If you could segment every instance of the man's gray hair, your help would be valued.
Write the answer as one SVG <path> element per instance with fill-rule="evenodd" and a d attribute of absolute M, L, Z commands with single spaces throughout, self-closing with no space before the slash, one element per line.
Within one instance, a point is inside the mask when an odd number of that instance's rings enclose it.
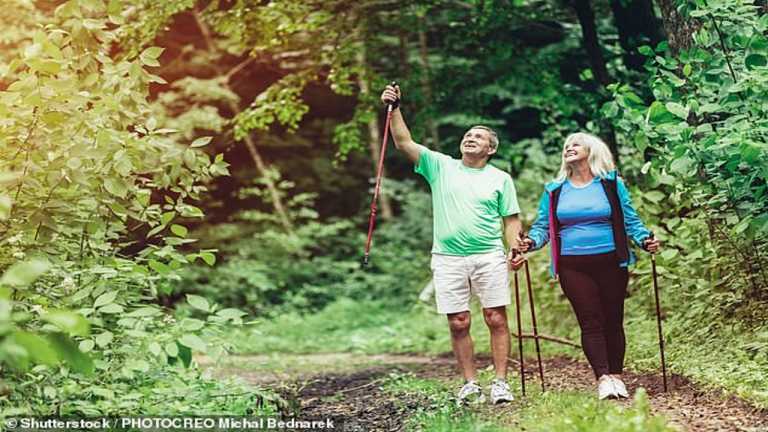
<path fill-rule="evenodd" d="M 470 128 L 470 130 L 473 129 L 481 129 L 486 131 L 489 132 L 490 138 L 490 143 L 492 148 L 497 149 L 499 144 L 499 141 L 497 133 L 491 128 L 483 125 L 475 125 Z"/>

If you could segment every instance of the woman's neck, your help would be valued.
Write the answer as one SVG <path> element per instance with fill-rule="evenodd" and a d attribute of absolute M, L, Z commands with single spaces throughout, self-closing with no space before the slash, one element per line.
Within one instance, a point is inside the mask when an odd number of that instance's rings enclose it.
<path fill-rule="evenodd" d="M 585 161 L 580 161 L 580 162 L 571 166 L 571 173 L 568 178 L 574 185 L 579 186 L 585 185 L 593 181 L 594 177 L 587 162 Z"/>

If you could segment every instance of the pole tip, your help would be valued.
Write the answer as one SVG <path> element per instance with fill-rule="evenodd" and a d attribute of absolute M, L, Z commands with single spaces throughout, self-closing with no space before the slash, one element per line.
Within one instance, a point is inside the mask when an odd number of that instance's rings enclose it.
<path fill-rule="evenodd" d="M 363 267 L 367 267 L 369 263 L 369 255 L 367 254 L 365 254 L 362 259 L 362 263 Z"/>

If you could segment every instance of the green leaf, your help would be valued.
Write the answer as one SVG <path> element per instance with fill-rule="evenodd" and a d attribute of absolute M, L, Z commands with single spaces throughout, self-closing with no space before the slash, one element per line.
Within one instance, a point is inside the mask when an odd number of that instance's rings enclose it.
<path fill-rule="evenodd" d="M 95 387 L 91 387 L 91 391 L 94 395 L 99 396 L 105 399 L 110 400 L 115 399 L 115 392 L 107 388 Z"/>
<path fill-rule="evenodd" d="M 748 69 L 753 69 L 757 67 L 765 67 L 768 63 L 765 56 L 761 54 L 756 54 L 754 53 L 749 55 L 745 59 L 745 64 Z"/>
<path fill-rule="evenodd" d="M 652 202 L 657 203 L 661 202 L 666 196 L 665 194 L 659 191 L 654 190 L 652 191 L 646 192 L 643 196 L 647 199 Z"/>
<path fill-rule="evenodd" d="M 165 345 L 165 351 L 168 356 L 173 357 L 177 357 L 179 353 L 178 344 L 175 342 L 170 342 Z"/>
<path fill-rule="evenodd" d="M 247 315 L 247 313 L 238 309 L 234 308 L 227 308 L 219 310 L 219 311 L 215 314 L 224 318 L 231 319 L 241 318 L 243 316 Z"/>
<path fill-rule="evenodd" d="M 658 101 L 654 101 L 649 108 L 647 114 L 646 121 L 652 123 L 656 124 L 660 124 L 667 123 L 672 121 L 676 121 L 675 117 L 672 115 L 662 103 Z"/>
<path fill-rule="evenodd" d="M 669 112 L 685 120 L 689 117 L 689 109 L 680 104 L 673 102 L 668 102 L 665 106 Z"/>
<path fill-rule="evenodd" d="M 142 52 L 139 57 L 141 63 L 147 66 L 156 67 L 161 65 L 157 60 L 164 50 L 164 48 L 158 47 L 149 47 Z"/>
<path fill-rule="evenodd" d="M 47 338 L 51 346 L 57 353 L 59 358 L 65 361 L 74 371 L 79 372 L 85 375 L 93 375 L 94 365 L 90 357 L 81 352 L 72 340 L 65 335 L 56 333 L 48 336 Z"/>
<path fill-rule="evenodd" d="M 95 301 L 93 307 L 96 308 L 106 305 L 113 302 L 117 298 L 118 291 L 109 291 L 99 296 Z"/>
<path fill-rule="evenodd" d="M 122 198 L 126 197 L 128 193 L 128 189 L 122 179 L 110 177 L 104 180 L 104 185 L 105 189 L 111 194 L 118 197 Z"/>
<path fill-rule="evenodd" d="M 645 175 L 646 174 L 647 174 L 650 169 L 652 165 L 652 161 L 649 161 L 645 163 L 641 169 L 641 173 Z"/>
<path fill-rule="evenodd" d="M 163 352 L 162 348 L 158 342 L 153 341 L 151 342 L 150 342 L 148 346 L 148 350 L 154 355 L 158 356 Z"/>
<path fill-rule="evenodd" d="M 31 284 L 51 268 L 51 264 L 47 260 L 41 259 L 33 259 L 12 265 L 3 275 L 0 279 L 0 285 L 7 285 L 19 288 L 21 287 L 25 287 Z"/>
<path fill-rule="evenodd" d="M 189 333 L 182 336 L 178 341 L 182 345 L 196 351 L 203 352 L 207 352 L 207 346 L 205 342 L 198 336 L 194 334 Z"/>
<path fill-rule="evenodd" d="M 112 332 L 108 331 L 104 331 L 104 332 L 95 337 L 95 342 L 102 348 L 106 347 L 113 339 L 114 335 Z"/>
<path fill-rule="evenodd" d="M 113 16 L 119 16 L 121 12 L 123 7 L 121 1 L 122 0 L 110 0 L 107 7 L 107 11 L 108 15 Z"/>
<path fill-rule="evenodd" d="M 207 264 L 210 266 L 214 265 L 216 261 L 216 255 L 210 252 L 201 252 L 199 255 L 202 260 Z"/>
<path fill-rule="evenodd" d="M 165 275 L 171 272 L 172 271 L 170 267 L 163 263 L 155 260 L 149 260 L 149 267 L 158 273 L 158 274 Z"/>
<path fill-rule="evenodd" d="M 211 142 L 212 138 L 213 137 L 207 136 L 195 139 L 189 146 L 193 148 L 202 147 L 207 145 Z"/>
<path fill-rule="evenodd" d="M 192 358 L 192 354 L 191 349 L 181 344 L 177 343 L 178 347 L 178 357 L 182 362 L 183 365 L 188 368 L 190 367 Z"/>
<path fill-rule="evenodd" d="M 142 307 L 131 312 L 125 315 L 131 317 L 142 317 L 153 316 L 161 314 L 161 311 L 155 307 L 149 306 L 145 306 L 147 307 Z"/>
<path fill-rule="evenodd" d="M 87 336 L 90 331 L 90 324 L 86 318 L 79 314 L 74 312 L 63 310 L 55 310 L 47 313 L 42 316 L 41 319 L 58 327 L 66 333 L 79 336 Z"/>
<path fill-rule="evenodd" d="M 162 225 L 166 225 L 176 216 L 176 212 L 175 211 L 171 211 L 169 212 L 164 212 L 161 216 L 161 223 Z"/>
<path fill-rule="evenodd" d="M 39 335 L 23 331 L 17 331 L 12 334 L 12 341 L 21 346 L 25 349 L 32 361 L 39 364 L 52 365 L 56 364 L 59 360 L 57 353 L 49 344 L 47 340 Z"/>
<path fill-rule="evenodd" d="M 181 225 L 177 224 L 173 224 L 172 226 L 171 224 L 171 232 L 178 236 L 183 238 L 187 236 L 188 232 L 187 228 Z"/>
<path fill-rule="evenodd" d="M 197 295 L 187 294 L 186 298 L 188 303 L 193 307 L 200 310 L 208 312 L 210 308 L 208 301 L 203 297 Z"/>
<path fill-rule="evenodd" d="M 691 167 L 695 166 L 695 161 L 685 155 L 672 161 L 670 165 L 670 170 L 674 173 L 685 175 L 690 174 Z"/>
<path fill-rule="evenodd" d="M 661 253 L 661 257 L 666 260 L 668 260 L 674 258 L 678 253 L 677 249 L 664 249 Z"/>
<path fill-rule="evenodd" d="M 124 312 L 124 308 L 121 306 L 117 304 L 113 303 L 107 305 L 100 308 L 98 312 L 110 314 L 115 314 Z"/>
<path fill-rule="evenodd" d="M 186 331 L 197 331 L 201 329 L 205 326 L 205 322 L 197 319 L 191 318 L 184 318 L 180 323 L 181 327 Z"/>
<path fill-rule="evenodd" d="M 87 339 L 82 341 L 81 341 L 78 346 L 79 350 L 85 353 L 92 351 L 95 345 L 95 342 L 91 339 Z"/>
<path fill-rule="evenodd" d="M 638 52 L 643 55 L 648 57 L 655 56 L 655 54 L 653 50 L 650 46 L 646 45 L 645 45 L 638 47 Z"/>

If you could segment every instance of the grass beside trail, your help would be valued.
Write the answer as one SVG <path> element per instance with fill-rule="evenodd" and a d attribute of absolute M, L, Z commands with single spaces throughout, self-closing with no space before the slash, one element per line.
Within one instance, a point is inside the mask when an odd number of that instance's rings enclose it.
<path fill-rule="evenodd" d="M 616 432 L 661 432 L 674 431 L 663 417 L 651 415 L 647 397 L 642 389 L 636 392 L 632 406 L 624 407 L 612 401 L 598 401 L 592 393 L 576 392 L 563 392 L 533 393 L 524 399 L 500 406 L 481 405 L 476 407 L 457 407 L 452 396 L 458 381 L 452 385 L 433 379 L 422 379 L 410 374 L 392 373 L 382 387 L 392 395 L 407 397 L 418 397 L 428 401 L 409 420 L 407 430 L 420 430 L 434 432 L 493 432 L 513 429 L 535 432 L 609 431 Z M 490 380 L 490 376 L 484 377 L 480 379 Z M 515 394 L 520 394 L 519 389 L 515 389 Z"/>
<path fill-rule="evenodd" d="M 331 304 L 320 312 L 309 315 L 294 313 L 285 314 L 273 319 L 259 322 L 248 331 L 237 330 L 233 334 L 232 340 L 239 352 L 250 354 L 292 353 L 333 353 L 346 352 L 372 354 L 397 353 L 441 354 L 451 351 L 450 334 L 445 316 L 435 313 L 434 306 L 418 303 L 405 308 L 395 308 L 383 302 L 357 302 L 343 298 Z M 489 334 L 480 312 L 475 305 L 473 310 L 471 331 L 477 353 L 490 353 Z M 576 355 L 579 350 L 544 342 L 542 348 L 544 354 L 558 354 L 566 352 Z M 530 356 L 535 348 L 532 341 L 526 340 L 526 351 Z M 524 332 L 530 331 L 530 326 L 524 326 Z"/>
<path fill-rule="evenodd" d="M 438 354 L 450 351 L 450 337 L 445 317 L 435 313 L 432 305 L 418 304 L 396 308 L 382 302 L 357 302 L 342 298 L 321 311 L 307 315 L 291 313 L 260 322 L 248 330 L 235 330 L 231 339 L 239 352 L 253 354 L 304 353 L 411 353 Z M 746 399 L 758 406 L 768 409 L 768 391 L 765 387 L 768 377 L 768 355 L 762 350 L 749 350 L 750 345 L 755 343 L 753 335 L 733 330 L 719 329 L 715 331 L 704 326 L 698 329 L 686 328 L 672 317 L 664 322 L 667 342 L 666 356 L 669 372 L 683 375 L 702 385 L 722 389 Z M 640 371 L 659 370 L 658 343 L 655 321 L 630 315 L 625 324 L 628 344 L 626 363 L 628 367 Z M 554 320 L 545 313 L 539 312 L 539 328 L 541 332 L 566 337 L 578 342 L 578 329 L 570 313 L 559 313 L 562 319 Z M 489 336 L 481 315 L 476 308 L 473 314 L 472 333 L 477 353 L 489 353 Z M 545 356 L 560 354 L 583 358 L 580 350 L 542 340 L 542 351 Z M 535 354 L 533 342 L 527 339 L 525 349 L 527 356 Z M 509 308 L 510 327 L 515 330 L 514 309 Z M 524 314 L 524 331 L 528 332 L 531 327 Z M 637 309 L 629 298 L 627 310 Z M 516 344 L 513 343 L 512 357 L 516 357 Z"/>

